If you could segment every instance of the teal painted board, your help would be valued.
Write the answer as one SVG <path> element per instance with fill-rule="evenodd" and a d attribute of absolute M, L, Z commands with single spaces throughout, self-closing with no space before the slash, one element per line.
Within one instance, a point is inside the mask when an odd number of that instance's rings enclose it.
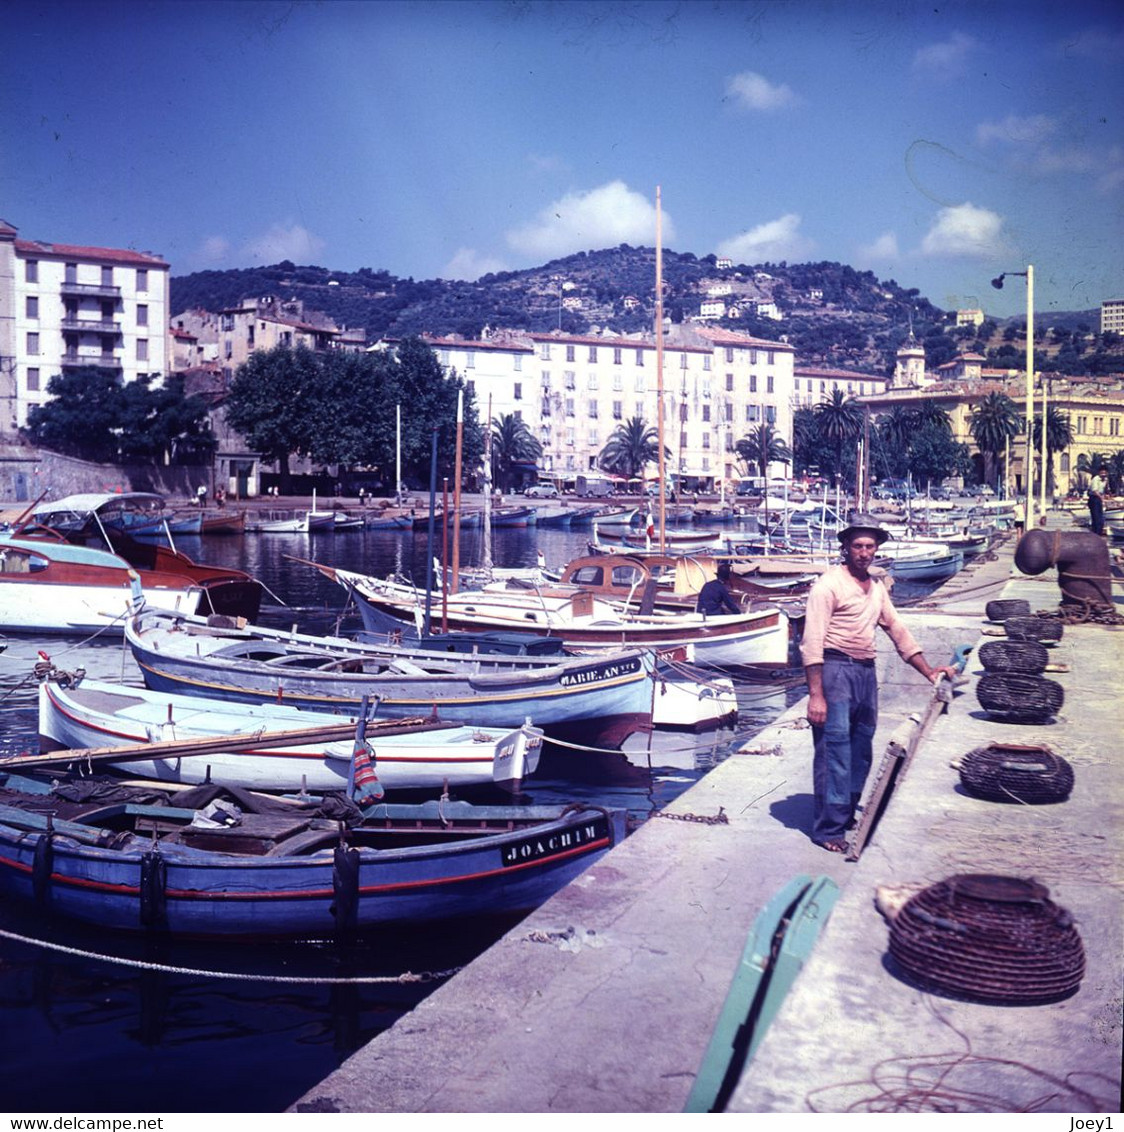
<path fill-rule="evenodd" d="M 752 1056 L 807 957 L 838 895 L 837 886 L 828 878 L 799 875 L 778 891 L 756 917 L 684 1111 L 689 1112 L 721 1111 L 741 1071 Z"/>

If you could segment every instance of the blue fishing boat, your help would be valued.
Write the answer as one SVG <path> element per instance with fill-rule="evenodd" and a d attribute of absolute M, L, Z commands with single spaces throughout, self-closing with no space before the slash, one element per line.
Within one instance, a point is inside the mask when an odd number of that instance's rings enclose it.
<path fill-rule="evenodd" d="M 651 726 L 654 656 L 643 648 L 610 647 L 597 656 L 468 655 L 296 633 L 243 624 L 229 618 L 194 618 L 148 608 L 125 624 L 126 638 L 149 689 L 245 703 L 273 702 L 318 711 L 337 712 L 360 703 L 364 696 L 377 703 L 380 719 L 436 715 L 445 720 L 517 728 L 529 719 L 552 735 L 603 746 L 619 745 L 628 735 Z"/>
<path fill-rule="evenodd" d="M 202 787 L 161 800 L 130 801 L 128 793 L 107 799 L 82 784 L 74 790 L 12 775 L 0 788 L 0 894 L 50 908 L 53 913 L 107 929 L 196 937 L 331 937 L 380 925 L 522 912 L 537 906 L 595 862 L 626 835 L 626 813 L 582 804 L 563 807 L 477 806 L 444 798 L 416 805 L 378 804 L 366 807 L 358 823 L 348 826 L 319 804 L 271 801 L 245 792 Z"/>

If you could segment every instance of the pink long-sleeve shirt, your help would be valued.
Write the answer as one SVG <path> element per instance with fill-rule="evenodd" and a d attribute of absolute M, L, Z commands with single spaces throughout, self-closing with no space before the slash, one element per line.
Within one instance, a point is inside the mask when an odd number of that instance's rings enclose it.
<path fill-rule="evenodd" d="M 902 659 L 906 660 L 922 651 L 892 604 L 888 588 L 883 580 L 872 572 L 870 589 L 866 593 L 844 564 L 828 568 L 814 584 L 807 600 L 801 655 L 805 666 L 822 665 L 825 647 L 840 651 L 856 659 L 873 659 L 876 655 L 875 628 L 880 625 L 888 635 Z"/>

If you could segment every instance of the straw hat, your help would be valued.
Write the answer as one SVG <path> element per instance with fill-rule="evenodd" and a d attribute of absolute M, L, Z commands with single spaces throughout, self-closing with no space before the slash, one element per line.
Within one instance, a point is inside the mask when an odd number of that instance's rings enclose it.
<path fill-rule="evenodd" d="M 853 512 L 850 516 L 850 525 L 838 532 L 839 542 L 845 542 L 860 532 L 868 532 L 874 536 L 879 547 L 891 536 L 871 515 L 859 512 Z"/>

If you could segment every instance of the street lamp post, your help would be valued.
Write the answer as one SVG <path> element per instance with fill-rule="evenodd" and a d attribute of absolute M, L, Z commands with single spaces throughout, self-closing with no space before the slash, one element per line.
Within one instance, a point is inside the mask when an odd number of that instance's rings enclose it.
<path fill-rule="evenodd" d="M 1034 266 L 1029 264 L 1025 272 L 1004 272 L 991 281 L 993 288 L 1002 289 L 1005 277 L 1009 275 L 1026 278 L 1027 292 L 1026 367 L 1026 429 L 1025 446 L 1026 530 L 1030 530 L 1034 525 L 1033 462 L 1034 452 L 1032 428 L 1034 403 L 1033 396 L 1034 368 L 1034 335 L 1033 312 Z M 1045 463 L 1041 474 L 1045 478 Z M 1043 424 L 1043 434 L 1045 434 L 1045 418 Z"/>

